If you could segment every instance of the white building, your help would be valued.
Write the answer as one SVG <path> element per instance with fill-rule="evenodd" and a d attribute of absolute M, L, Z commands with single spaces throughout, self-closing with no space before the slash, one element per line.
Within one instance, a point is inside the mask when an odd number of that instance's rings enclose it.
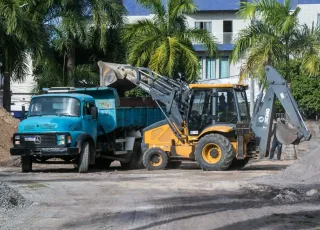
<path fill-rule="evenodd" d="M 32 61 L 30 57 L 29 58 L 29 63 L 27 76 L 23 82 L 15 81 L 11 81 L 11 90 L 12 94 L 11 99 L 11 111 L 16 117 L 20 117 L 21 116 L 22 106 L 25 106 L 25 109 L 28 110 L 30 101 L 32 95 L 31 94 L 32 90 L 36 87 L 36 83 L 34 80 L 32 73 Z M 3 93 L 2 88 L 3 82 L 3 78 L 0 74 L 0 84 L 1 88 L 0 93 L 0 107 L 2 107 L 3 106 L 2 101 Z"/>
<path fill-rule="evenodd" d="M 232 43 L 233 40 L 239 31 L 245 27 L 247 23 L 236 14 L 240 7 L 240 2 L 244 2 L 246 0 L 194 0 L 195 3 L 199 10 L 197 13 L 187 16 L 188 27 L 202 28 L 207 30 L 214 35 L 218 43 L 219 53 L 216 58 L 212 58 L 208 57 L 205 47 L 200 44 L 193 44 L 199 58 L 201 65 L 201 74 L 199 83 L 237 83 L 239 80 L 239 76 L 241 63 L 233 64 L 229 62 L 231 53 L 234 47 Z M 301 11 L 299 15 L 299 22 L 302 24 L 306 23 L 309 26 L 320 24 L 320 0 L 291 0 L 292 8 L 300 7 Z M 148 10 L 134 1 L 135 0 L 122 0 L 128 12 L 128 21 L 131 22 L 145 18 L 152 18 Z M 249 87 L 253 88 L 254 98 L 259 93 L 258 87 L 254 82 L 252 86 L 248 80 Z M 285 0 L 280 0 L 278 1 L 282 2 Z"/>

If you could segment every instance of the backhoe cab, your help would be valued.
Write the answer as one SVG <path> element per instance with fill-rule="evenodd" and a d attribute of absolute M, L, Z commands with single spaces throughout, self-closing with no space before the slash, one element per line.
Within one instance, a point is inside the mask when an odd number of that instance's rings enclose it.
<path fill-rule="evenodd" d="M 240 160 L 247 160 L 246 149 L 247 144 L 251 139 L 253 135 L 249 131 L 249 122 L 250 120 L 247 99 L 245 91 L 248 87 L 244 85 L 220 84 L 191 84 L 189 95 L 190 93 L 189 106 L 185 124 L 179 133 L 182 138 L 181 142 L 174 134 L 174 133 L 166 121 L 160 122 L 148 127 L 144 131 L 143 150 L 146 156 L 145 165 L 148 169 L 163 169 L 168 162 L 170 167 L 171 162 L 181 162 L 181 160 L 196 160 L 203 170 L 227 170 L 233 161 Z M 242 141 L 238 145 L 238 140 Z"/>
<path fill-rule="evenodd" d="M 266 92 L 262 91 L 255 105 L 254 113 L 250 119 L 246 92 L 248 85 L 238 84 L 188 84 L 180 80 L 174 80 L 158 74 L 146 68 L 133 67 L 129 65 L 99 62 L 100 72 L 100 86 L 119 87 L 123 92 L 137 86 L 149 94 L 162 111 L 166 119 L 156 123 L 144 129 L 142 146 L 144 166 L 150 170 L 178 167 L 183 159 L 197 161 L 203 170 L 226 170 L 234 163 L 240 163 L 244 165 L 256 148 L 252 144 L 258 143 L 261 158 L 268 154 L 268 148 L 271 138 L 272 122 L 275 112 L 274 102 L 277 97 L 289 115 L 292 126 L 288 126 L 282 122 L 278 122 L 279 128 L 277 133 L 284 144 L 292 143 L 296 144 L 304 140 L 309 140 L 311 136 L 302 118 L 296 103 L 292 96 L 285 80 L 271 67 L 266 66 L 266 82 L 268 86 Z"/>

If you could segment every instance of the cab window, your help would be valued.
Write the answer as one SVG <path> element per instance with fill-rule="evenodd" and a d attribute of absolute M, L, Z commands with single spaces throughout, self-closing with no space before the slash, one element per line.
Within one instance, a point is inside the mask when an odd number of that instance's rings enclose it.
<path fill-rule="evenodd" d="M 83 115 L 86 116 L 92 115 L 91 112 L 92 107 L 96 106 L 92 103 L 86 102 L 84 105 L 83 111 Z"/>

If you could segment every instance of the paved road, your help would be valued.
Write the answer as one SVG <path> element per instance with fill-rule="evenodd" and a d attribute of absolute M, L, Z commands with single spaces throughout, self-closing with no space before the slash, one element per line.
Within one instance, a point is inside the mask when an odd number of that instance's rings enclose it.
<path fill-rule="evenodd" d="M 277 172 L 286 166 L 288 162 L 271 163 L 265 162 L 252 164 L 240 171 L 212 172 L 205 172 L 188 163 L 178 170 L 153 171 L 140 170 L 130 171 L 120 171 L 117 166 L 106 172 L 98 171 L 85 174 L 78 174 L 72 168 L 66 169 L 63 165 L 50 170 L 50 166 L 38 168 L 34 173 L 22 174 L 19 168 L 0 168 L 0 180 L 5 182 L 33 203 L 29 207 L 9 213 L 1 212 L 0 229 L 144 229 L 284 229 L 295 229 L 308 228 L 313 229 L 320 224 L 320 206 L 317 199 L 305 199 L 301 191 L 284 188 L 278 190 L 251 183 L 252 178 Z M 289 200 L 274 198 L 282 193 L 295 193 L 287 197 L 296 197 L 296 199 Z"/>

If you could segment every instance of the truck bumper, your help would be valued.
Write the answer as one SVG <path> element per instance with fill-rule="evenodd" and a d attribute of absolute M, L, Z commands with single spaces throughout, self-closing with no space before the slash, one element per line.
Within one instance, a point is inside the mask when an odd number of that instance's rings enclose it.
<path fill-rule="evenodd" d="M 14 156 L 21 155 L 44 156 L 56 157 L 67 156 L 75 156 L 79 154 L 79 148 L 75 147 L 73 148 L 70 147 L 66 148 L 11 148 L 10 150 L 10 154 Z"/>

